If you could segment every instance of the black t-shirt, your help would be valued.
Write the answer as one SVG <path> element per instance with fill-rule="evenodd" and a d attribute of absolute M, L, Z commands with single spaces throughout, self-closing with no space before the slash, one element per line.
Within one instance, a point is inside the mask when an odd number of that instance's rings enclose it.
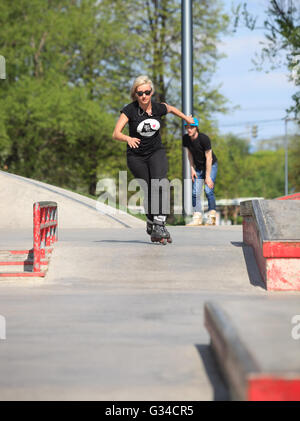
<path fill-rule="evenodd" d="M 139 107 L 137 100 L 124 107 L 120 112 L 123 113 L 129 118 L 129 136 L 141 139 L 141 141 L 138 148 L 131 148 L 127 144 L 127 153 L 132 152 L 139 155 L 146 155 L 158 149 L 163 148 L 160 135 L 161 117 L 167 114 L 167 107 L 163 104 L 152 101 L 152 115 L 150 116 Z"/>
<path fill-rule="evenodd" d="M 193 141 L 187 133 L 183 137 L 183 146 L 187 147 L 190 151 L 193 157 L 194 162 L 196 169 L 201 170 L 206 170 L 206 159 L 205 152 L 212 149 L 211 142 L 209 137 L 203 133 L 199 133 L 198 137 Z M 217 160 L 216 156 L 212 151 L 212 164 L 214 164 Z"/>

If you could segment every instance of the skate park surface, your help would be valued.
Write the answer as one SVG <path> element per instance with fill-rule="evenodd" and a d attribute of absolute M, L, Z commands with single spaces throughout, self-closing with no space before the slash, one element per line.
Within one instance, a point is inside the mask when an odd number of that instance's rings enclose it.
<path fill-rule="evenodd" d="M 59 224 L 58 237 L 45 278 L 0 278 L 0 313 L 6 320 L 6 340 L 0 340 L 0 400 L 157 400 L 206 401 L 230 399 L 228 387 L 223 378 L 210 347 L 210 336 L 204 324 L 204 307 L 206 302 L 212 302 L 229 312 L 234 324 L 259 363 L 270 370 L 281 368 L 292 372 L 299 357 L 300 343 L 291 336 L 293 315 L 300 314 L 300 292 L 271 292 L 266 290 L 256 263 L 252 248 L 243 244 L 242 226 L 188 227 L 168 227 L 174 242 L 165 246 L 151 242 L 145 231 L 145 222 L 126 214 L 112 214 L 104 207 L 96 209 L 96 202 L 80 195 L 49 185 L 0 172 L 1 199 L 0 222 L 0 250 L 24 249 L 32 247 L 32 206 L 34 201 L 50 200 L 58 202 Z"/>

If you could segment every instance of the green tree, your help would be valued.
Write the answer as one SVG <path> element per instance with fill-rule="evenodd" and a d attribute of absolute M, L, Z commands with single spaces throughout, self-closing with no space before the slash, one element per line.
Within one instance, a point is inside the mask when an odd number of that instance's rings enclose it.
<path fill-rule="evenodd" d="M 240 197 L 262 197 L 270 199 L 284 195 L 284 177 L 285 153 L 283 147 L 272 150 L 259 150 L 253 153 L 250 153 L 248 140 L 237 137 L 233 135 L 228 135 L 224 137 L 218 136 L 214 150 L 217 156 L 219 164 L 217 181 L 216 186 L 216 196 L 219 198 L 225 198 L 232 199 Z M 299 172 L 299 165 L 295 153 L 297 149 L 299 153 L 299 143 L 295 142 L 290 147 L 289 161 L 290 185 L 295 186 L 299 176 L 296 170 L 297 166 Z"/>
<path fill-rule="evenodd" d="M 10 140 L 10 146 L 1 152 L 1 160 L 3 165 L 12 171 L 56 183 L 58 178 L 62 184 L 72 187 L 87 184 L 90 195 L 95 193 L 99 163 L 114 155 L 117 161 L 123 147 L 111 141 L 114 119 L 112 112 L 126 98 L 123 93 L 126 79 L 121 68 L 130 70 L 131 63 L 126 50 L 130 37 L 124 37 L 122 33 L 125 27 L 126 16 L 121 16 L 109 7 L 110 2 L 103 0 L 99 2 L 88 0 L 80 1 L 42 1 L 38 0 L 13 2 L 5 0 L 0 4 L 0 50 L 7 60 L 7 78 L 0 93 L 1 108 L 4 112 L 5 131 L 0 131 L 1 144 L 7 142 L 7 135 Z"/>
<path fill-rule="evenodd" d="M 251 155 L 250 159 L 252 171 L 249 175 L 249 182 L 248 184 L 250 196 L 256 196 L 263 197 L 266 199 L 272 199 L 284 195 L 284 150 L 281 149 L 277 151 L 258 151 Z"/>
<path fill-rule="evenodd" d="M 267 17 L 264 22 L 264 27 L 266 31 L 265 35 L 266 39 L 261 52 L 260 60 L 256 63 L 260 70 L 267 61 L 274 69 L 281 64 L 278 58 L 284 56 L 285 63 L 290 71 L 290 76 L 296 86 L 300 86 L 300 52 L 299 48 L 300 44 L 300 4 L 298 0 L 269 0 L 266 12 Z M 236 19 L 236 26 L 238 26 L 241 17 L 249 29 L 254 30 L 257 28 L 257 18 L 249 13 L 246 2 L 239 4 L 235 11 Z M 293 95 L 294 105 L 287 111 L 294 112 L 300 123 L 300 90 Z"/>
<path fill-rule="evenodd" d="M 249 172 L 248 168 L 249 164 L 248 158 L 249 156 L 249 142 L 245 139 L 240 138 L 232 134 L 230 134 L 224 137 L 219 136 L 216 140 L 216 146 L 212 147 L 217 156 L 218 162 L 218 176 L 216 186 L 216 196 L 220 198 L 231 199 L 239 197 L 248 196 L 247 189 L 241 187 Z"/>
<path fill-rule="evenodd" d="M 123 105 L 129 101 L 129 85 L 137 74 L 146 73 L 153 79 L 157 89 L 157 99 L 171 103 L 180 108 L 180 0 L 125 1 L 89 0 L 21 0 L 14 2 L 3 0 L 0 4 L 0 52 L 7 58 L 7 80 L 1 85 L 0 106 L 3 111 L 0 120 L 0 163 L 11 171 L 73 188 L 87 189 L 90 194 L 94 194 L 99 173 L 116 175 L 119 169 L 126 169 L 124 154 L 127 145 L 111 141 L 113 126 Z M 212 77 L 219 59 L 217 44 L 220 36 L 226 29 L 228 18 L 222 11 L 221 3 L 206 1 L 194 3 L 194 40 L 195 112 L 200 118 L 203 130 L 213 134 L 212 113 L 224 109 L 225 100 L 220 94 L 217 87 L 212 86 Z M 168 116 L 163 136 L 170 160 L 170 176 L 181 176 L 181 147 L 180 120 Z"/>
<path fill-rule="evenodd" d="M 288 135 L 287 139 L 288 145 L 288 170 L 289 192 L 296 192 L 300 191 L 300 136 L 296 134 L 292 135 Z M 281 151 L 278 153 L 282 154 L 285 149 L 285 143 L 286 141 L 285 136 L 278 136 L 267 139 L 261 140 L 258 144 L 258 151 L 267 151 L 265 150 L 274 151 Z"/>
<path fill-rule="evenodd" d="M 300 136 L 298 135 L 293 135 L 289 141 L 289 183 L 290 191 L 296 192 L 300 192 Z"/>

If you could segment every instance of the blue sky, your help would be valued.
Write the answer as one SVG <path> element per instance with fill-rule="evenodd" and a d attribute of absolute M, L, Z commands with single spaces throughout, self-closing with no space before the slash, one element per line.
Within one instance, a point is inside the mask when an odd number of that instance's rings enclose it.
<path fill-rule="evenodd" d="M 293 103 L 291 97 L 297 90 L 295 84 L 288 80 L 288 70 L 284 67 L 268 72 L 255 70 L 255 66 L 252 62 L 256 52 L 261 50 L 260 42 L 265 41 L 264 30 L 251 31 L 241 26 L 234 35 L 223 37 L 219 47 L 219 51 L 226 54 L 228 58 L 222 59 L 219 63 L 218 70 L 213 83 L 222 86 L 220 90 L 230 101 L 231 107 L 239 105 L 240 109 L 227 115 L 216 115 L 221 134 L 231 132 L 249 138 L 250 128 L 255 123 L 258 127 L 258 137 L 250 141 L 254 150 L 256 141 L 274 136 L 284 136 L 284 122 L 280 120 L 286 116 L 285 110 Z M 248 0 L 248 9 L 258 17 L 258 26 L 262 27 L 268 0 Z M 226 10 L 230 10 L 231 4 L 237 5 L 239 0 L 223 0 Z M 289 133 L 295 132 L 296 127 L 290 122 L 288 128 Z M 265 69 L 270 70 L 266 63 Z"/>

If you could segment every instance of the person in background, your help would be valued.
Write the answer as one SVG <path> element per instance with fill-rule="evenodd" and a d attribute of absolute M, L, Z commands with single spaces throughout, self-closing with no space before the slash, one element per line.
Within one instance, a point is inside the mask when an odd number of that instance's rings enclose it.
<path fill-rule="evenodd" d="M 187 132 L 183 137 L 183 146 L 188 149 L 188 157 L 191 169 L 192 185 L 193 220 L 186 226 L 198 226 L 203 224 L 203 220 L 201 200 L 201 195 L 203 187 L 203 183 L 205 183 L 205 192 L 208 202 L 208 217 L 205 225 L 216 225 L 216 204 L 214 190 L 218 167 L 218 163 L 216 155 L 213 153 L 210 138 L 205 134 L 198 131 L 199 122 L 196 117 L 193 124 L 184 123 Z"/>

